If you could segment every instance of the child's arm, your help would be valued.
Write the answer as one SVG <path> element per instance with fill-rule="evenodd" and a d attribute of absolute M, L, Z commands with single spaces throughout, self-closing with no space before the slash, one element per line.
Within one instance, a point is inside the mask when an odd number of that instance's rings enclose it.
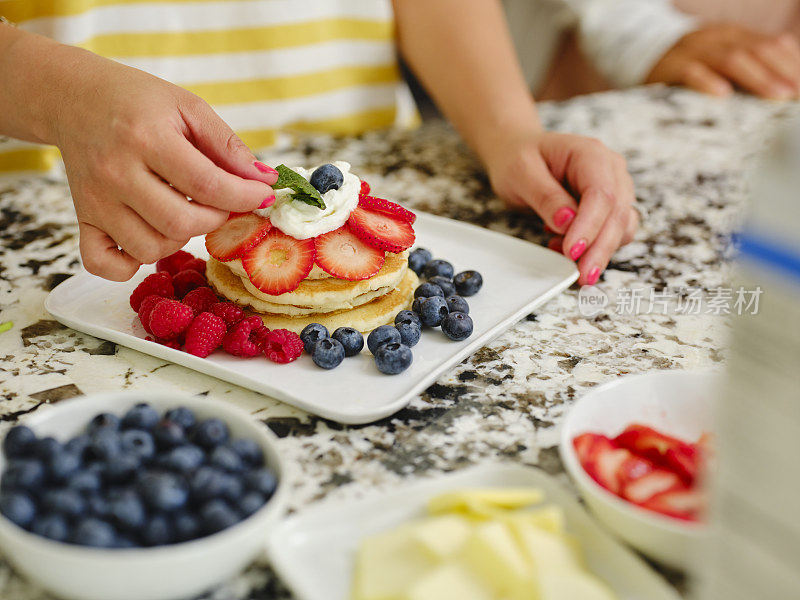
<path fill-rule="evenodd" d="M 510 204 L 531 206 L 554 232 L 564 235 L 563 250 L 565 255 L 579 260 L 580 284 L 593 284 L 619 246 L 630 241 L 638 224 L 638 217 L 632 205 L 635 200 L 632 183 L 623 158 L 591 138 L 543 132 L 533 100 L 520 71 L 499 0 L 394 0 L 400 47 L 405 58 L 447 116 L 485 164 L 495 190 Z M 565 190 L 565 185 L 579 197 L 580 204 Z"/>
<path fill-rule="evenodd" d="M 190 237 L 213 230 L 225 221 L 229 211 L 250 211 L 274 195 L 269 185 L 276 181 L 277 173 L 260 173 L 249 150 L 207 104 L 187 91 L 143 72 L 54 41 L 0 23 L 0 133 L 25 140 L 57 145 L 62 153 L 79 223 L 81 253 L 86 270 L 109 279 L 122 280 L 130 279 L 142 263 L 151 263 L 179 249 Z"/>

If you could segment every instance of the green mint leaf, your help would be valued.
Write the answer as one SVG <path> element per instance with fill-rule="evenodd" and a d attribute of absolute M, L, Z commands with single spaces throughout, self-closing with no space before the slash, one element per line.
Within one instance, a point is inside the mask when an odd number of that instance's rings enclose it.
<path fill-rule="evenodd" d="M 326 206 L 318 190 L 311 185 L 307 180 L 298 173 L 281 164 L 277 168 L 279 176 L 278 181 L 270 187 L 276 190 L 288 188 L 294 192 L 292 199 L 296 201 L 300 201 L 318 208 L 324 210 Z"/>

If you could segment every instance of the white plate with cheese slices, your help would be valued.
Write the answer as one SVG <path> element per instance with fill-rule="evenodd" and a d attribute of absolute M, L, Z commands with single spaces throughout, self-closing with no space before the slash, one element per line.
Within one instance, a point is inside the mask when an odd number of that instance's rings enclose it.
<path fill-rule="evenodd" d="M 380 374 L 367 350 L 358 356 L 346 359 L 339 367 L 329 371 L 318 368 L 306 353 L 293 363 L 283 365 L 272 363 L 262 357 L 239 359 L 218 350 L 207 358 L 200 358 L 145 339 L 147 335 L 129 304 L 130 292 L 156 268 L 145 265 L 131 281 L 123 283 L 110 282 L 83 271 L 57 286 L 46 299 L 45 308 L 64 325 L 244 387 L 323 417 L 346 424 L 368 423 L 389 416 L 400 410 L 448 370 L 486 344 L 522 318 L 570 286 L 579 277 L 575 264 L 562 255 L 532 243 L 468 224 L 419 212 L 414 226 L 418 246 L 429 248 L 435 257 L 450 261 L 457 271 L 478 270 L 485 281 L 479 293 L 467 299 L 474 324 L 474 335 L 462 342 L 452 342 L 438 330 L 425 330 L 420 341 L 413 349 L 413 363 L 404 373 L 392 376 Z M 204 259 L 208 257 L 202 236 L 190 240 L 184 250 Z"/>
<path fill-rule="evenodd" d="M 274 569 L 299 600 L 353 600 L 353 585 L 357 550 L 365 540 L 409 523 L 425 515 L 430 499 L 445 492 L 458 490 L 535 488 L 544 494 L 542 504 L 556 506 L 563 510 L 566 531 L 577 543 L 583 556 L 582 570 L 600 581 L 607 594 L 598 597 L 614 597 L 618 600 L 680 600 L 679 594 L 640 557 L 613 537 L 590 517 L 572 494 L 555 479 L 540 469 L 505 463 L 483 465 L 402 486 L 395 491 L 352 502 L 324 501 L 282 521 L 271 530 L 268 541 L 268 553 Z M 573 590 L 561 595 L 553 591 L 545 600 L 576 600 Z"/>

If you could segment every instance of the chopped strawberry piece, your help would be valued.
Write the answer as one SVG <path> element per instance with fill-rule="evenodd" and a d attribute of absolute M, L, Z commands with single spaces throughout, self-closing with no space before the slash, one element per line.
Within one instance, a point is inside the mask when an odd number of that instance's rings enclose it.
<path fill-rule="evenodd" d="M 380 250 L 396 253 L 401 252 L 412 246 L 415 240 L 415 236 L 411 224 L 382 212 L 378 212 L 358 206 L 351 214 L 347 222 L 348 228 L 358 237 L 368 244 Z"/>
<path fill-rule="evenodd" d="M 684 487 L 680 478 L 674 473 L 665 469 L 660 469 L 656 468 L 643 476 L 628 483 L 622 490 L 622 496 L 630 501 L 638 504 L 646 501 L 659 493 Z"/>
<path fill-rule="evenodd" d="M 697 478 L 700 468 L 700 455 L 694 446 L 683 446 L 681 447 L 668 449 L 664 457 L 666 465 L 674 472 L 688 485 L 692 485 Z"/>
<path fill-rule="evenodd" d="M 137 312 L 142 302 L 147 296 L 156 295 L 168 298 L 172 298 L 174 294 L 174 289 L 171 275 L 164 272 L 157 272 L 147 276 L 134 290 L 129 299 L 132 309 Z"/>
<path fill-rule="evenodd" d="M 323 270 L 334 277 L 350 281 L 355 281 L 367 279 L 375 275 L 383 266 L 385 259 L 385 253 L 365 243 L 357 237 L 346 227 L 342 227 L 334 231 L 315 237 L 315 262 Z"/>
<path fill-rule="evenodd" d="M 189 261 L 194 259 L 193 255 L 188 252 L 181 250 L 159 260 L 156 264 L 156 271 L 166 271 L 171 276 L 184 269 L 184 265 Z"/>
<path fill-rule="evenodd" d="M 601 443 L 594 449 L 594 456 L 588 460 L 585 469 L 600 485 L 613 493 L 618 494 L 620 490 L 621 484 L 619 474 L 620 468 L 623 463 L 632 456 L 628 450 L 615 447 L 609 443 L 608 445 Z"/>
<path fill-rule="evenodd" d="M 181 299 L 186 296 L 189 292 L 199 287 L 206 286 L 208 283 L 204 275 L 195 270 L 187 269 L 176 274 L 172 279 L 173 284 L 176 297 Z"/>
<path fill-rule="evenodd" d="M 274 229 L 242 257 L 242 264 L 252 284 L 262 292 L 272 295 L 279 295 L 296 289 L 307 276 L 313 267 L 315 256 L 314 239 L 298 240 L 283 233 L 279 230 Z"/>
<path fill-rule="evenodd" d="M 372 211 L 384 213 L 391 216 L 411 224 L 415 223 L 416 217 L 414 213 L 393 202 L 379 198 L 366 195 L 359 198 L 359 206 Z"/>
<path fill-rule="evenodd" d="M 369 184 L 365 181 L 362 180 L 360 186 L 359 198 L 363 196 L 365 196 L 369 194 L 371 189 Z"/>
<path fill-rule="evenodd" d="M 646 459 L 631 453 L 631 454 L 620 466 L 618 474 L 621 489 L 623 489 L 628 485 L 637 480 L 653 472 L 656 468 L 652 462 Z"/>
<path fill-rule="evenodd" d="M 600 440 L 605 440 L 609 442 L 611 441 L 605 436 L 593 433 L 585 433 L 578 436 L 573 439 L 573 445 L 579 460 L 582 464 L 586 462 L 591 454 L 593 446 Z"/>
<path fill-rule="evenodd" d="M 268 219 L 252 213 L 234 214 L 220 227 L 206 236 L 205 245 L 210 255 L 223 262 L 239 258 L 265 237 L 273 227 Z"/>
<path fill-rule="evenodd" d="M 690 445 L 681 440 L 661 433 L 650 427 L 639 424 L 631 424 L 613 440 L 618 446 L 626 448 L 639 455 L 649 459 L 662 466 L 668 466 L 666 459 L 667 450 L 676 449 L 692 454 Z"/>
<path fill-rule="evenodd" d="M 639 503 L 639 506 L 665 515 L 684 520 L 695 521 L 699 520 L 706 507 L 706 500 L 704 495 L 700 490 L 684 488 L 677 488 L 656 494 L 644 502 Z"/>

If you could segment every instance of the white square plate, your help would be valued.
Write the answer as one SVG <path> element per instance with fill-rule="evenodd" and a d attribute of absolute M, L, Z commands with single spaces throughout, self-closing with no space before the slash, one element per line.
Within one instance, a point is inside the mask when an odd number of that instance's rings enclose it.
<path fill-rule="evenodd" d="M 435 257 L 450 260 L 458 271 L 472 269 L 482 272 L 484 284 L 479 294 L 468 299 L 475 327 L 473 335 L 465 342 L 452 342 L 439 331 L 425 331 L 419 344 L 413 348 L 414 362 L 408 370 L 398 376 L 385 376 L 377 370 L 368 351 L 357 357 L 347 359 L 336 369 L 328 371 L 316 367 L 306 354 L 290 365 L 279 365 L 258 357 L 247 360 L 236 358 L 219 351 L 204 359 L 145 340 L 146 334 L 129 304 L 129 297 L 133 289 L 154 267 L 143 268 L 130 282 L 122 283 L 110 282 L 84 272 L 72 277 L 55 288 L 46 299 L 45 308 L 60 322 L 72 328 L 199 371 L 264 394 L 323 417 L 347 424 L 369 423 L 395 413 L 448 370 L 536 308 L 568 287 L 579 276 L 575 265 L 563 256 L 531 243 L 472 225 L 420 213 L 415 224 L 418 245 L 430 248 Z M 203 237 L 191 239 L 185 249 L 196 256 L 207 258 Z"/>
<path fill-rule="evenodd" d="M 585 556 L 588 569 L 606 582 L 616 593 L 620 600 L 680 600 L 677 592 L 639 557 L 620 543 L 591 519 L 572 494 L 553 478 L 540 469 L 509 464 L 488 464 L 404 486 L 394 492 L 354 502 L 325 501 L 282 521 L 273 528 L 268 538 L 268 551 L 273 567 L 299 600 L 349 600 L 355 553 L 363 538 L 395 527 L 423 514 L 428 498 L 451 489 L 483 487 L 535 487 L 545 492 L 545 502 L 560 505 L 565 511 L 568 530 L 577 537 Z"/>

